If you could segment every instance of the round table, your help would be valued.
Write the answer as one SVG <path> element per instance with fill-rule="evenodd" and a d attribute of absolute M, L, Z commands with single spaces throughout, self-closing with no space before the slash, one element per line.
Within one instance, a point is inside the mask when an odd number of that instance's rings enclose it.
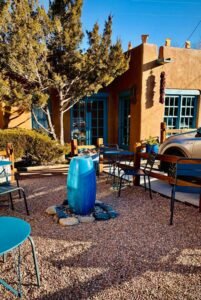
<path fill-rule="evenodd" d="M 11 165 L 13 163 L 10 161 L 4 160 L 0 160 L 0 167 L 5 166 Z"/>
<path fill-rule="evenodd" d="M 0 247 L 0 255 L 6 254 L 6 253 L 11 251 L 22 244 L 29 236 L 31 232 L 31 228 L 30 224 L 23 220 L 18 218 L 10 217 L 0 217 L 0 242 L 1 240 Z"/>
<path fill-rule="evenodd" d="M 19 218 L 3 216 L 0 219 L 0 256 L 3 256 L 4 258 L 7 253 L 12 251 L 16 249 L 18 253 L 16 261 L 16 267 L 18 279 L 18 289 L 14 288 L 8 284 L 2 279 L 0 279 L 0 284 L 1 284 L 15 295 L 21 298 L 22 294 L 21 289 L 21 280 L 20 265 L 21 261 L 20 246 L 27 240 L 29 240 L 31 244 L 35 270 L 37 281 L 39 287 L 40 283 L 39 271 L 35 251 L 35 247 L 32 239 L 30 235 L 31 231 L 31 227 L 29 223 Z"/>

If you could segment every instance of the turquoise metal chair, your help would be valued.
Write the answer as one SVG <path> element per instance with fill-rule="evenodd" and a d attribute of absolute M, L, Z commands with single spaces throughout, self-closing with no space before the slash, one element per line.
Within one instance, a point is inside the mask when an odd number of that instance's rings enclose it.
<path fill-rule="evenodd" d="M 174 224 L 173 223 L 174 208 L 175 202 L 175 196 L 176 192 L 189 193 L 195 193 L 200 195 L 201 198 L 201 159 L 196 159 L 182 158 L 177 161 L 176 165 L 174 165 L 170 173 L 171 176 L 172 174 L 172 180 L 169 182 L 172 186 L 172 188 L 170 206 L 170 225 Z"/>
<path fill-rule="evenodd" d="M 144 179 L 144 183 L 145 191 L 147 190 L 146 181 L 146 177 L 148 180 L 149 193 L 151 200 L 152 198 L 152 194 L 150 178 L 150 174 L 154 165 L 155 159 L 157 154 L 155 153 L 149 153 L 145 166 L 142 168 L 138 168 L 128 165 L 119 164 L 119 166 L 123 172 L 123 173 L 120 177 L 119 187 L 118 192 L 118 196 L 119 198 L 121 194 L 121 190 L 123 186 L 123 179 L 124 179 L 129 176 L 139 177 L 143 177 Z"/>
<path fill-rule="evenodd" d="M 0 171 L 0 178 L 4 180 L 1 184 L 0 182 L 0 196 L 6 195 L 6 193 L 9 197 L 10 205 L 11 205 L 11 209 L 14 210 L 14 205 L 13 200 L 12 193 L 18 192 L 20 199 L 22 195 L 23 196 L 25 207 L 27 215 L 29 215 L 29 211 L 25 192 L 23 188 L 19 186 L 19 181 L 17 177 L 15 176 L 16 183 L 11 183 L 9 180 L 9 178 L 10 174 L 8 174 L 5 167 L 10 165 L 12 163 L 9 161 L 0 161 L 0 166 L 2 167 L 2 171 Z"/>
<path fill-rule="evenodd" d="M 30 224 L 23 220 L 18 218 L 12 217 L 6 217 L 2 216 L 4 217 L 0 217 L 0 256 L 3 256 L 3 260 L 5 261 L 5 255 L 10 252 L 14 252 L 15 256 L 15 262 L 18 281 L 17 279 L 17 288 L 15 288 L 9 284 L 4 280 L 0 277 L 0 284 L 4 286 L 8 290 L 16 296 L 20 298 L 22 297 L 22 289 L 21 268 L 20 270 L 21 264 L 21 253 L 20 249 L 24 242 L 28 240 L 30 242 L 32 251 L 34 265 L 35 269 L 35 273 L 38 287 L 40 286 L 40 278 L 38 265 L 36 256 L 34 243 L 30 235 L 31 233 L 31 228 Z"/>

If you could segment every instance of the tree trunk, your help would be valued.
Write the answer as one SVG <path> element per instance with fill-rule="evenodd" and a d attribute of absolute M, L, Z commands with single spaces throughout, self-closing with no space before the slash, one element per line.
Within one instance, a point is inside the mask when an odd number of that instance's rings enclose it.
<path fill-rule="evenodd" d="M 64 119 L 63 104 L 62 106 L 63 102 L 63 94 L 61 90 L 59 93 L 59 101 L 60 105 L 59 110 L 59 114 L 60 130 L 60 141 L 61 145 L 64 145 Z"/>
<path fill-rule="evenodd" d="M 4 107 L 3 120 L 3 129 L 7 129 L 9 125 L 11 114 L 11 108 L 10 106 L 6 106 Z"/>

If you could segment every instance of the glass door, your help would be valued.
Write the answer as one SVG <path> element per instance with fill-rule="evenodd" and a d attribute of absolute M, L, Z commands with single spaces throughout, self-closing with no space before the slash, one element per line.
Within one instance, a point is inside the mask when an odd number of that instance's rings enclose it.
<path fill-rule="evenodd" d="M 129 148 L 130 136 L 130 98 L 129 94 L 123 93 L 125 94 L 120 95 L 119 100 L 119 146 L 124 149 L 128 149 Z"/>
<path fill-rule="evenodd" d="M 89 145 L 91 144 L 96 145 L 97 141 L 97 138 L 103 138 L 107 142 L 107 100 L 106 96 L 102 96 L 98 94 L 98 95 L 83 99 L 79 103 L 75 104 L 71 111 L 71 135 L 72 139 L 77 139 L 79 145 Z"/>

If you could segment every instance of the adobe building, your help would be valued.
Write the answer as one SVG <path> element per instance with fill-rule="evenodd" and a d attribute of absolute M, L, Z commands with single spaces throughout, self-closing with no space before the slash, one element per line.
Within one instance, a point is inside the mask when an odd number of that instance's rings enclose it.
<path fill-rule="evenodd" d="M 65 141 L 69 143 L 72 138 L 77 138 L 79 144 L 96 144 L 97 138 L 103 137 L 104 143 L 117 144 L 122 148 L 133 150 L 135 143 L 151 136 L 160 136 L 160 123 L 165 121 L 168 128 L 195 128 L 201 126 L 201 103 L 200 99 L 201 83 L 201 50 L 193 49 L 190 48 L 190 42 L 185 42 L 185 48 L 181 48 L 171 47 L 171 40 L 166 38 L 165 45 L 158 48 L 156 45 L 148 43 L 148 35 L 142 35 L 142 44 L 131 49 L 131 45 L 129 45 L 130 63 L 129 69 L 122 75 L 116 79 L 103 91 L 91 97 L 87 97 L 75 105 L 65 116 Z M 51 105 L 56 130 L 59 131 L 59 123 L 57 117 L 57 110 L 56 101 L 52 101 Z M 31 128 L 36 126 L 31 118 L 26 116 L 24 119 L 27 128 Z M 39 111 L 40 121 L 44 118 Z M 14 127 L 11 122 L 10 127 Z"/>
<path fill-rule="evenodd" d="M 190 49 L 190 42 L 186 42 L 185 48 L 179 48 L 171 47 L 171 40 L 166 38 L 165 45 L 159 48 L 155 45 L 147 43 L 148 35 L 142 35 L 142 44 L 134 48 L 128 50 L 130 54 L 130 65 L 129 70 L 113 81 L 104 92 L 106 93 L 100 93 L 93 97 L 87 98 L 79 104 L 74 107 L 69 115 L 68 120 L 70 119 L 71 137 L 78 138 L 80 142 L 92 144 L 96 143 L 96 137 L 104 137 L 104 143 L 117 144 L 122 148 L 133 150 L 134 144 L 151 136 L 160 136 L 160 123 L 165 121 L 168 128 L 173 128 L 177 129 L 186 128 L 195 128 L 201 125 L 201 103 L 200 99 L 201 81 L 201 50 Z M 68 138 L 70 138 L 70 132 L 68 132 Z M 85 115 L 86 125 L 84 120 Z"/>

